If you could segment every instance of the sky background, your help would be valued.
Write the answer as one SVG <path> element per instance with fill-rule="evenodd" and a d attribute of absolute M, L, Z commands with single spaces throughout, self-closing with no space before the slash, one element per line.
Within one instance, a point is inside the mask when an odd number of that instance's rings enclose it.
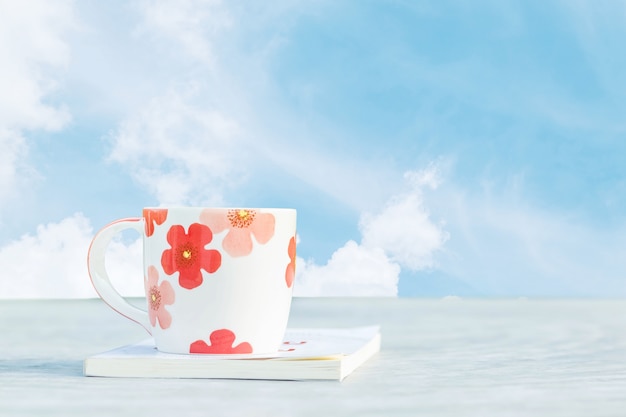
<path fill-rule="evenodd" d="M 144 206 L 193 205 L 248 207 L 295 207 L 298 211 L 298 263 L 294 294 L 298 296 L 626 297 L 626 3 L 619 1 L 565 0 L 535 1 L 269 1 L 22 1 L 0 0 L 0 298 L 95 297 L 86 270 L 86 250 L 95 232 L 116 218 L 139 216 Z M 124 296 L 141 294 L 141 244 L 134 235 L 123 235 L 109 247 L 108 264 L 113 281 Z"/>

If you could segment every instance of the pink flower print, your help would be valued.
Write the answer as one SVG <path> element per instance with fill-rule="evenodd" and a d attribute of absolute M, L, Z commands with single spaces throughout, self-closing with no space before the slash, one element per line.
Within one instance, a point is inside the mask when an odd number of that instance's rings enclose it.
<path fill-rule="evenodd" d="M 160 225 L 164 223 L 167 217 L 168 211 L 167 209 L 143 209 L 143 216 L 145 220 L 145 230 L 146 236 L 150 237 L 154 232 L 155 228 L 155 224 Z"/>
<path fill-rule="evenodd" d="M 295 236 L 290 239 L 288 247 L 288 254 L 290 258 L 290 262 L 287 266 L 285 274 L 285 280 L 288 288 L 292 287 L 295 276 L 296 260 L 296 240 Z"/>
<path fill-rule="evenodd" d="M 162 329 L 169 328 L 172 318 L 170 314 L 165 308 L 166 305 L 170 305 L 174 303 L 175 299 L 174 291 L 171 285 L 168 281 L 163 281 L 160 285 L 158 284 L 159 276 L 157 269 L 153 266 L 149 266 L 148 271 L 148 278 L 144 281 L 147 295 L 149 308 L 148 311 L 150 321 L 152 326 L 155 327 L 157 320 Z"/>
<path fill-rule="evenodd" d="M 212 241 L 213 234 L 207 226 L 198 223 L 194 223 L 189 226 L 189 233 L 185 233 L 184 227 L 180 225 L 175 225 L 171 227 L 167 234 L 167 240 L 171 247 L 163 252 L 161 262 L 164 272 L 169 275 L 179 271 L 179 283 L 181 287 L 188 289 L 192 289 L 197 287 L 202 284 L 203 280 L 201 268 L 210 273 L 215 272 L 221 265 L 221 253 L 213 249 L 206 250 L 205 246 Z"/>
<path fill-rule="evenodd" d="M 253 352 L 252 346 L 248 342 L 243 342 L 235 346 L 233 346 L 236 336 L 231 330 L 225 329 L 220 329 L 212 332 L 210 336 L 210 346 L 204 340 L 197 340 L 190 345 L 190 353 L 211 354 L 247 354 Z"/>
<path fill-rule="evenodd" d="M 261 213 L 256 210 L 248 209 L 229 209 L 226 214 L 213 212 L 209 210 L 205 210 L 200 216 L 200 221 L 204 224 L 208 225 L 214 233 L 219 233 L 225 230 L 229 230 L 222 242 L 223 249 L 230 255 L 234 257 L 246 256 L 252 252 L 253 244 L 251 236 L 253 235 L 259 244 L 265 244 L 273 237 L 275 226 L 275 217 L 270 213 Z"/>

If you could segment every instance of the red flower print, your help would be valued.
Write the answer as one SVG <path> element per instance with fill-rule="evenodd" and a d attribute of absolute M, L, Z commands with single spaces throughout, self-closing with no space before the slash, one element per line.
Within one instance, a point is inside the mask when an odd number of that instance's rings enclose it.
<path fill-rule="evenodd" d="M 231 330 L 225 329 L 220 329 L 212 332 L 210 336 L 210 346 L 204 340 L 197 340 L 190 345 L 190 353 L 211 354 L 245 354 L 253 352 L 252 346 L 246 342 L 233 346 L 236 336 Z"/>
<path fill-rule="evenodd" d="M 192 289 L 197 287 L 202 284 L 203 280 L 201 268 L 210 273 L 214 272 L 221 266 L 221 254 L 216 250 L 210 249 L 208 250 L 204 247 L 211 242 L 213 235 L 211 231 L 207 226 L 198 223 L 194 223 L 189 226 L 189 234 L 185 233 L 184 227 L 180 225 L 175 225 L 171 227 L 167 234 L 167 240 L 172 248 L 164 251 L 162 255 L 161 262 L 164 270 L 166 274 L 170 275 L 177 271 L 179 272 L 179 283 L 181 287 L 188 289 Z"/>
<path fill-rule="evenodd" d="M 160 225 L 164 223 L 167 217 L 168 211 L 167 209 L 143 209 L 143 216 L 145 220 L 145 230 L 146 236 L 150 237 L 154 233 L 155 225 Z"/>
<path fill-rule="evenodd" d="M 223 248 L 228 254 L 234 257 L 246 256 L 251 253 L 253 246 L 251 235 L 253 235 L 258 243 L 263 244 L 267 243 L 274 235 L 275 219 L 273 215 L 269 213 L 261 213 L 256 210 L 248 209 L 234 209 L 228 211 L 226 214 L 213 212 L 208 210 L 204 211 L 200 216 L 200 221 L 209 226 L 214 233 L 219 233 L 229 228 L 229 230 L 222 242 Z"/>
<path fill-rule="evenodd" d="M 170 305 L 174 303 L 175 299 L 174 291 L 171 285 L 167 280 L 158 285 L 159 275 L 157 269 L 153 266 L 148 267 L 148 277 L 145 281 L 146 292 L 148 299 L 148 303 L 149 307 L 148 312 L 151 324 L 154 328 L 158 319 L 158 321 L 161 328 L 164 329 L 168 328 L 171 324 L 172 318 L 169 312 L 165 309 L 165 305 Z"/>
<path fill-rule="evenodd" d="M 296 260 L 296 240 L 295 236 L 290 239 L 288 247 L 288 254 L 290 258 L 290 262 L 287 266 L 285 276 L 286 283 L 288 288 L 292 287 L 295 276 Z"/>

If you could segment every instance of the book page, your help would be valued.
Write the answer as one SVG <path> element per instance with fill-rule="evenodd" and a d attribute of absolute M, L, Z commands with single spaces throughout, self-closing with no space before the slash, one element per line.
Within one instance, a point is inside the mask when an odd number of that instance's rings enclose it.
<path fill-rule="evenodd" d="M 276 357 L 281 358 L 289 358 L 300 359 L 304 358 L 317 360 L 325 358 L 331 359 L 336 356 L 347 355 L 353 353 L 363 346 L 363 344 L 370 340 L 380 332 L 379 326 L 364 327 L 341 329 L 336 328 L 330 329 L 288 329 L 283 343 Z"/>
<path fill-rule="evenodd" d="M 118 357 L 120 358 L 134 356 L 161 358 L 175 358 L 180 360 L 217 359 L 221 360 L 228 359 L 234 360 L 243 359 L 253 360 L 258 359 L 308 359 L 315 360 L 339 358 L 344 355 L 348 355 L 355 352 L 379 333 L 379 326 L 368 326 L 352 328 L 288 329 L 283 342 L 278 352 L 269 354 L 244 354 L 222 355 L 195 355 L 173 354 L 161 352 L 156 349 L 153 339 L 147 339 L 139 343 L 119 348 L 96 356 Z"/>

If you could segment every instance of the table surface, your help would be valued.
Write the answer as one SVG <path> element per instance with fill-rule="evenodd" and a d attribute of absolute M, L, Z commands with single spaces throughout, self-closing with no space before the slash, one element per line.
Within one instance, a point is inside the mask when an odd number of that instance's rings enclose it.
<path fill-rule="evenodd" d="M 382 333 L 382 351 L 343 381 L 287 381 L 89 378 L 82 376 L 82 361 L 87 356 L 144 339 L 148 336 L 142 328 L 118 315 L 98 300 L 18 301 L 0 300 L 0 415 L 163 416 L 294 416 L 390 415 L 467 416 L 626 416 L 626 300 L 491 300 L 348 298 L 296 298 L 292 304 L 290 327 L 336 327 L 380 324 Z"/>

